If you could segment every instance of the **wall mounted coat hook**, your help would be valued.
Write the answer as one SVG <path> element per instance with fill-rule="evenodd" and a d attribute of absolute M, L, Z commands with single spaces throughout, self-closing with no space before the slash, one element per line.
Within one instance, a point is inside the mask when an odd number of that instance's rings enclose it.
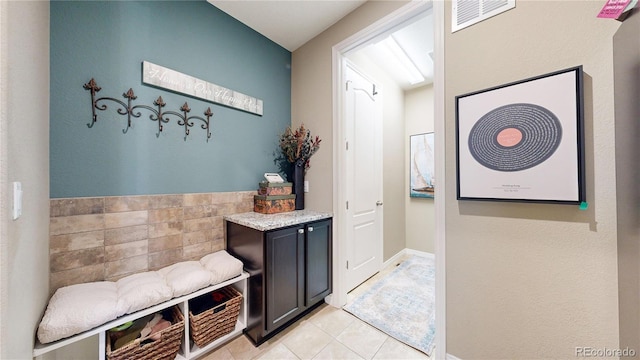
<path fill-rule="evenodd" d="M 132 118 L 137 118 L 141 117 L 141 112 L 137 109 L 145 109 L 151 113 L 149 116 L 150 120 L 158 122 L 158 131 L 156 134 L 157 138 L 164 129 L 163 125 L 169 122 L 169 116 L 174 116 L 178 118 L 177 124 L 184 127 L 185 134 L 184 139 L 186 141 L 190 132 L 189 128 L 194 126 L 193 120 L 199 120 L 203 122 L 201 128 L 206 130 L 207 142 L 211 138 L 210 123 L 213 113 L 210 107 L 204 112 L 205 118 L 198 116 L 187 116 L 191 109 L 186 101 L 179 111 L 162 111 L 166 104 L 160 95 L 153 103 L 157 107 L 155 108 L 143 104 L 133 105 L 133 100 L 138 99 L 132 88 L 122 94 L 126 102 L 115 98 L 107 97 L 96 98 L 96 95 L 101 89 L 93 78 L 89 82 L 83 85 L 84 89 L 89 90 L 91 94 L 92 110 L 92 121 L 86 125 L 91 129 L 97 121 L 97 110 L 103 111 L 107 110 L 107 105 L 104 103 L 108 101 L 115 102 L 118 106 L 117 113 L 127 117 L 127 125 L 122 131 L 127 134 L 128 129 L 132 127 Z"/>

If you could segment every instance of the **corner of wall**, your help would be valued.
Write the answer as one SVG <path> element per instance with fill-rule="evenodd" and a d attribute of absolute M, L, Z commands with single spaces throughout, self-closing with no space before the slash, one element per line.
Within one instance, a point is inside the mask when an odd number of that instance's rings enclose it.
<path fill-rule="evenodd" d="M 640 105 L 636 97 L 640 90 L 640 49 L 638 37 L 640 30 L 640 13 L 634 11 L 621 25 L 613 39 L 615 101 L 616 167 L 618 248 L 618 284 L 620 331 L 620 349 L 635 349 L 634 359 L 640 359 L 640 245 L 637 241 L 640 237 L 640 212 L 637 203 L 640 198 L 640 184 L 637 179 L 640 174 L 640 163 L 637 158 L 640 153 L 640 144 L 637 140 L 640 133 Z"/>
<path fill-rule="evenodd" d="M 6 168 L 8 159 L 7 138 L 8 138 L 6 126 L 7 122 L 6 110 L 8 107 L 7 97 L 8 89 L 7 81 L 8 73 L 8 56 L 6 36 L 7 32 L 7 10 L 8 4 L 5 0 L 0 3 L 0 205 L 0 239 L 8 239 L 8 214 L 9 208 L 5 205 L 10 203 L 8 193 L 8 172 Z M 8 300 L 8 278 L 7 257 L 8 241 L 0 241 L 0 358 L 4 357 L 4 345 L 5 323 L 4 319 Z"/>
<path fill-rule="evenodd" d="M 49 165 L 49 15 L 50 3 L 46 1 L 13 1 L 1 3 L 2 52 L 0 59 L 2 81 L 1 100 L 2 111 L 0 115 L 2 151 L 0 181 L 2 185 L 2 235 L 1 260 L 2 324 L 0 358 L 32 358 L 35 330 L 42 314 L 48 298 L 48 271 Z M 23 212 L 21 217 L 15 220 L 11 218 L 10 183 L 15 181 L 21 181 L 23 190 Z"/>

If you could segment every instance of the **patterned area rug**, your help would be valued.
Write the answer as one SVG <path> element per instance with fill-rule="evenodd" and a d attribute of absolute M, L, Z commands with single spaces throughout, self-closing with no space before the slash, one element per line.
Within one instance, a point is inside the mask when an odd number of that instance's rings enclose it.
<path fill-rule="evenodd" d="M 435 313 L 434 308 L 435 294 L 435 270 L 433 258 L 414 255 L 403 262 L 390 273 L 375 283 L 366 291 L 344 307 L 345 310 L 394 338 L 425 353 L 430 355 L 434 345 L 435 331 Z"/>

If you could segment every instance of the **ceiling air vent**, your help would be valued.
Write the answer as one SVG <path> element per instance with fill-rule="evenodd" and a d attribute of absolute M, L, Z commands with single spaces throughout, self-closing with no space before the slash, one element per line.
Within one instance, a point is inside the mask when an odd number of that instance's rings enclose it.
<path fill-rule="evenodd" d="M 515 0 L 454 0 L 452 4 L 452 32 L 455 32 L 469 26 L 511 9 L 515 7 Z"/>

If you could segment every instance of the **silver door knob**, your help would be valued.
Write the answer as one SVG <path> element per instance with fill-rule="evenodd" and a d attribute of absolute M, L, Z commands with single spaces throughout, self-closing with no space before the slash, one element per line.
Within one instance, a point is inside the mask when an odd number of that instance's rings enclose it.
<path fill-rule="evenodd" d="M 377 201 L 376 204 L 378 206 L 382 206 L 383 204 L 383 202 L 381 201 Z"/>
<path fill-rule="evenodd" d="M 298 233 L 301 234 L 305 233 L 304 232 L 304 229 L 298 229 Z"/>
<path fill-rule="evenodd" d="M 309 226 L 308 229 L 309 232 L 313 232 L 314 230 L 315 229 L 311 226 Z"/>

